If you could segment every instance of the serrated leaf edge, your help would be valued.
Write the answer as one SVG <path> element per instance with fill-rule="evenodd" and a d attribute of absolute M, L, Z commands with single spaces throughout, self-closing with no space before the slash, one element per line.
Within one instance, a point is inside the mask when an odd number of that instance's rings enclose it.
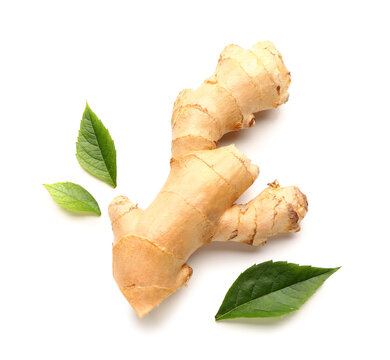
<path fill-rule="evenodd" d="M 91 124 L 94 131 L 94 135 L 98 144 L 98 148 L 105 167 L 108 175 L 109 175 L 110 182 L 107 182 L 107 179 L 103 179 L 102 177 L 97 176 L 89 171 L 85 167 L 81 165 L 80 160 L 79 162 L 80 164 L 83 168 L 85 170 L 93 176 L 104 182 L 105 182 L 115 188 L 116 188 L 117 185 L 116 180 L 115 178 L 115 182 L 107 166 L 107 164 L 101 150 L 101 145 L 97 136 L 96 135 L 96 130 L 93 122 L 91 117 Z M 86 107 L 83 113 L 84 117 L 84 114 L 87 109 L 95 115 L 98 120 L 99 121 L 100 121 L 103 127 L 107 132 L 109 139 L 113 142 L 114 146 L 115 156 L 116 158 L 116 153 L 115 144 L 114 140 L 113 140 L 109 131 L 98 117 L 89 106 L 88 102 L 86 102 Z M 79 143 L 80 136 L 86 137 L 81 133 L 81 123 L 83 120 L 83 118 L 82 119 L 80 123 L 79 135 L 76 144 L 76 157 L 79 161 L 80 159 L 89 165 L 93 167 L 97 168 L 89 163 L 79 155 L 78 148 L 80 146 Z"/>

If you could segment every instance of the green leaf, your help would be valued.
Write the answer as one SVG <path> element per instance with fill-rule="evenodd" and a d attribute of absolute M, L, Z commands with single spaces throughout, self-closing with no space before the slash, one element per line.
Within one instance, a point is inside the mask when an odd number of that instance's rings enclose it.
<path fill-rule="evenodd" d="M 79 185 L 69 182 L 58 182 L 60 183 L 48 184 L 43 184 L 55 201 L 60 205 L 69 210 L 73 211 L 77 211 L 90 212 L 99 215 L 101 215 L 100 209 L 98 204 L 91 194 L 85 189 Z"/>
<path fill-rule="evenodd" d="M 308 266 L 301 266 L 293 263 L 268 261 L 249 268 L 240 275 L 229 289 L 218 312 L 215 317 L 218 320 L 237 318 L 272 317 L 278 317 L 289 313 L 296 310 L 309 299 L 309 298 L 323 283 L 327 278 L 340 268 L 319 268 Z"/>
<path fill-rule="evenodd" d="M 87 103 L 81 122 L 78 139 L 76 146 L 76 156 L 81 166 L 88 172 L 99 179 L 116 188 L 117 167 L 116 169 L 116 151 L 114 143 L 108 131 L 96 115 L 90 108 Z"/>

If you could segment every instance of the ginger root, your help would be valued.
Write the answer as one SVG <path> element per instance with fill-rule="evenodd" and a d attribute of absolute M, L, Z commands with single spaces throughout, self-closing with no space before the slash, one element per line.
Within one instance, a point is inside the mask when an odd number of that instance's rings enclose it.
<path fill-rule="evenodd" d="M 116 197 L 108 207 L 114 235 L 113 250 L 113 275 L 121 291 L 141 318 L 188 281 L 193 271 L 186 263 L 189 256 L 201 246 L 212 241 L 237 241 L 252 245 L 263 245 L 268 237 L 281 233 L 298 231 L 300 222 L 307 212 L 307 199 L 296 186 L 281 188 L 276 181 L 246 205 L 233 204 L 258 176 L 258 167 L 233 145 L 217 148 L 217 142 L 225 133 L 253 126 L 255 122 L 254 113 L 279 106 L 287 101 L 290 76 L 279 53 L 271 42 L 260 42 L 247 52 L 237 45 L 229 45 L 222 52 L 215 73 L 196 90 L 185 90 L 180 93 L 174 105 L 172 120 L 172 149 L 171 170 L 165 185 L 150 206 L 143 211 L 123 196 Z"/>

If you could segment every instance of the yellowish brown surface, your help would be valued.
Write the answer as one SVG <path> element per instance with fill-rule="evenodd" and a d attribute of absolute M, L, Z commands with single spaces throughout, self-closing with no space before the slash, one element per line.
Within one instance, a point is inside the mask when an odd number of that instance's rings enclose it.
<path fill-rule="evenodd" d="M 141 318 L 188 281 L 193 271 L 186 263 L 189 256 L 201 246 L 211 241 L 236 241 L 252 245 L 262 245 L 269 237 L 277 234 L 299 230 L 299 224 L 307 211 L 306 197 L 294 186 L 281 188 L 276 181 L 249 203 L 240 205 L 233 204 L 245 190 L 254 182 L 258 175 L 258 167 L 233 145 L 216 148 L 218 140 L 226 133 L 253 126 L 255 122 L 254 113 L 279 106 L 287 101 L 290 76 L 279 53 L 271 42 L 259 42 L 249 51 L 235 45 L 228 45 L 221 54 L 215 73 L 196 90 L 185 90 L 180 93 L 174 105 L 172 120 L 172 150 L 171 171 L 165 184 L 151 205 L 144 211 L 133 205 L 128 198 L 121 196 L 114 199 L 108 208 L 114 234 L 113 253 L 113 273 L 120 290 Z"/>

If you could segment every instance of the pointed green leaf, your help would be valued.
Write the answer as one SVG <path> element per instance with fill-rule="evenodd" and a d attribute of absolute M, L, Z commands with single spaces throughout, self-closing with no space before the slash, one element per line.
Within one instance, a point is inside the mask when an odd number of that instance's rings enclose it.
<path fill-rule="evenodd" d="M 81 122 L 78 139 L 76 146 L 76 156 L 81 166 L 88 172 L 99 179 L 116 188 L 116 178 L 117 174 L 116 161 L 116 151 L 114 143 L 108 131 L 96 115 L 90 108 L 87 103 Z"/>
<path fill-rule="evenodd" d="M 90 212 L 99 215 L 101 215 L 100 209 L 98 204 L 91 194 L 85 189 L 79 185 L 69 182 L 58 182 L 60 183 L 48 184 L 44 184 L 45 187 L 56 202 L 60 205 L 69 210 L 73 211 L 77 211 Z"/>
<path fill-rule="evenodd" d="M 218 312 L 215 317 L 218 320 L 237 318 L 272 317 L 278 317 L 289 313 L 296 310 L 309 299 L 309 298 L 323 283 L 327 278 L 340 268 L 319 268 L 308 266 L 301 266 L 293 263 L 268 261 L 249 268 L 240 275 L 228 291 Z"/>

